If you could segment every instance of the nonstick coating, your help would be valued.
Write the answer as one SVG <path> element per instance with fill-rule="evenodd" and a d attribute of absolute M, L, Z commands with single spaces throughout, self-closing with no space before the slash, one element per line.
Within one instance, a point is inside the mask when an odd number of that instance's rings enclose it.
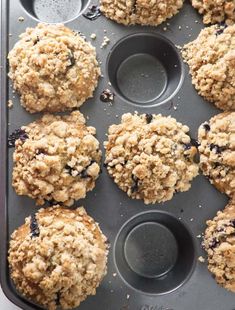
<path fill-rule="evenodd" d="M 235 310 L 235 295 L 218 286 L 209 272 L 205 263 L 198 262 L 197 258 L 201 255 L 205 257 L 205 253 L 201 248 L 201 239 L 196 237 L 204 232 L 206 220 L 214 217 L 217 211 L 224 208 L 227 203 L 228 198 L 216 190 L 202 174 L 195 178 L 189 191 L 176 194 L 171 201 L 165 203 L 145 206 L 143 202 L 129 199 L 114 183 L 103 167 L 103 173 L 99 178 L 95 189 L 87 195 L 87 198 L 76 203 L 76 206 L 84 205 L 88 212 L 100 225 L 102 230 L 109 240 L 110 246 L 108 273 L 98 290 L 96 296 L 90 297 L 79 306 L 79 310 L 182 310 Z M 109 125 L 120 122 L 120 116 L 126 112 L 153 113 L 173 116 L 180 122 L 187 124 L 190 128 L 190 133 L 193 138 L 197 138 L 197 130 L 200 124 L 219 112 L 215 107 L 198 96 L 191 83 L 187 65 L 182 63 L 181 57 L 175 72 L 166 70 L 166 79 L 162 87 L 173 86 L 167 82 L 174 77 L 179 81 L 179 88 L 176 84 L 169 91 L 179 91 L 172 99 L 166 100 L 164 104 L 159 104 L 158 94 L 150 95 L 150 103 L 146 104 L 142 98 L 140 103 L 129 102 L 123 95 L 119 95 L 117 85 L 114 85 L 115 99 L 112 106 L 100 101 L 100 95 L 105 88 L 113 89 L 109 84 L 108 72 L 114 84 L 116 78 L 106 63 L 108 55 L 118 41 L 129 35 L 142 33 L 142 37 L 152 34 L 160 35 L 177 45 L 182 45 L 196 38 L 203 26 L 201 18 L 193 8 L 190 3 L 186 1 L 179 14 L 158 27 L 144 27 L 138 26 L 124 27 L 113 22 L 102 16 L 92 22 L 81 15 L 65 24 L 67 26 L 83 33 L 96 48 L 104 77 L 100 79 L 98 87 L 93 98 L 89 100 L 82 106 L 81 111 L 88 119 L 87 123 L 97 128 L 97 136 L 102 146 Z M 194 260 L 191 265 L 192 271 L 184 283 L 178 288 L 165 294 L 152 294 L 138 290 L 126 282 L 117 268 L 116 259 L 113 247 L 118 233 L 123 225 L 136 214 L 159 210 L 181 219 L 191 236 L 190 247 L 195 245 Z M 25 31 L 26 26 L 34 27 L 38 21 L 30 15 L 32 8 L 31 1 L 22 1 L 24 8 L 19 0 L 2 0 L 1 17 L 1 155 L 1 261 L 1 285 L 8 298 L 23 309 L 41 309 L 26 301 L 17 294 L 10 280 L 7 262 L 7 253 L 9 237 L 13 230 L 23 223 L 25 217 L 37 210 L 32 199 L 17 196 L 11 186 L 12 160 L 13 149 L 7 149 L 6 144 L 7 134 L 37 118 L 41 115 L 30 115 L 20 106 L 18 95 L 12 92 L 11 81 L 7 80 L 6 74 L 7 70 L 6 55 L 18 39 L 18 35 Z M 60 14 L 47 16 L 52 23 L 61 17 L 69 20 L 74 10 Z M 79 7 L 86 10 L 88 5 L 96 4 L 96 1 L 83 1 Z M 105 35 L 112 41 L 104 49 L 100 48 Z M 6 103 L 10 98 L 14 104 L 13 109 L 7 110 Z M 119 55 L 128 54 L 127 45 L 125 45 Z M 141 95 L 146 91 L 146 83 L 143 83 L 144 87 L 139 90 Z M 92 32 L 97 35 L 96 41 L 89 38 Z M 166 63 L 171 63 L 174 56 L 168 56 Z M 132 46 L 132 51 L 135 58 L 135 46 Z M 24 17 L 24 21 L 19 22 L 18 17 Z M 46 12 L 41 11 L 41 17 L 45 16 Z M 76 1 L 71 1 L 72 4 L 77 5 Z M 185 248 L 189 245 L 184 244 Z"/>

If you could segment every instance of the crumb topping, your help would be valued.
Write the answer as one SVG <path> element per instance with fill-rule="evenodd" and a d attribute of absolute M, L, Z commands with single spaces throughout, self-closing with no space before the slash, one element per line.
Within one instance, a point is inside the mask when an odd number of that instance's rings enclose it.
<path fill-rule="evenodd" d="M 110 175 L 116 184 L 132 198 L 139 199 L 143 199 L 146 204 L 166 201 L 171 199 L 175 192 L 187 191 L 190 187 L 190 183 L 194 177 L 198 174 L 198 166 L 193 159 L 198 150 L 192 143 L 188 134 L 189 128 L 181 124 L 171 117 L 165 117 L 161 115 L 155 115 L 145 114 L 141 115 L 128 113 L 123 115 L 120 124 L 110 126 L 108 132 L 108 140 L 104 144 L 106 152 L 105 164 Z"/>
<path fill-rule="evenodd" d="M 214 26 L 208 27 L 202 30 L 196 40 L 185 45 L 182 52 L 184 58 L 188 63 L 192 77 L 192 82 L 199 94 L 209 101 L 215 104 L 219 109 L 226 110 L 235 110 L 235 25 L 226 27 L 225 25 L 220 26 L 216 25 Z"/>
<path fill-rule="evenodd" d="M 89 43 L 84 40 L 79 34 L 60 24 L 53 25 L 39 24 L 34 28 L 27 28 L 25 33 L 20 35 L 20 39 L 8 55 L 10 68 L 9 77 L 12 79 L 14 88 L 20 93 L 22 105 L 31 113 L 43 111 L 50 112 L 56 112 L 68 110 L 81 106 L 87 98 L 92 97 L 93 92 L 97 85 L 100 73 L 100 69 L 97 62 L 95 48 Z"/>
<path fill-rule="evenodd" d="M 226 112 L 219 114 L 210 119 L 209 123 L 206 122 L 199 127 L 198 135 L 198 139 L 200 143 L 199 149 L 200 155 L 200 167 L 203 172 L 209 179 L 211 183 L 215 185 L 218 190 L 225 193 L 231 197 L 234 195 L 235 191 L 235 112 Z"/>
<path fill-rule="evenodd" d="M 126 25 L 138 24 L 145 25 L 150 25 L 154 26 L 158 25 L 162 23 L 167 19 L 173 17 L 183 5 L 183 0 L 146 0 L 100 0 L 101 5 L 100 8 L 105 15 L 107 17 L 119 23 Z"/>
<path fill-rule="evenodd" d="M 70 309 L 76 307 L 90 295 L 95 295 L 98 286 L 106 273 L 107 255 L 108 254 L 106 242 L 106 238 L 102 233 L 97 223 L 90 217 L 86 213 L 83 207 L 73 210 L 69 210 L 58 206 L 52 208 L 40 209 L 36 216 L 40 233 L 32 239 L 30 227 L 32 222 L 31 217 L 26 218 L 25 223 L 12 233 L 10 244 L 9 253 L 9 260 L 11 276 L 16 286 L 17 290 L 27 298 L 45 307 L 50 310 L 54 310 L 59 306 L 63 309 Z"/>
<path fill-rule="evenodd" d="M 95 127 L 87 127 L 83 116 L 79 111 L 75 111 L 67 116 L 54 116 L 46 113 L 41 119 L 21 128 L 27 135 L 27 140 L 18 139 L 15 143 L 15 151 L 13 157 L 14 164 L 12 184 L 18 195 L 26 195 L 37 200 L 37 204 L 42 205 L 46 200 L 50 201 L 53 200 L 68 206 L 72 205 L 74 201 L 86 197 L 86 192 L 93 189 L 95 185 L 95 181 L 98 177 L 100 172 L 100 165 L 101 153 L 98 140 L 94 136 L 96 132 Z"/>
<path fill-rule="evenodd" d="M 219 211 L 214 219 L 207 221 L 207 228 L 205 234 L 203 245 L 208 255 L 208 268 L 211 273 L 213 273 L 218 284 L 235 293 L 235 202 L 233 198 L 230 202 L 224 211 Z"/>

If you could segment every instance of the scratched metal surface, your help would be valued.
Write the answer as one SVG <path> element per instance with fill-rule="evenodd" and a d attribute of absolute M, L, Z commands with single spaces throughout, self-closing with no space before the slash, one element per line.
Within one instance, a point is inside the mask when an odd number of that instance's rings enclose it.
<path fill-rule="evenodd" d="M 165 203 L 145 206 L 143 202 L 129 199 L 125 193 L 119 190 L 108 175 L 105 168 L 99 178 L 95 189 L 87 195 L 87 198 L 76 203 L 77 206 L 84 205 L 89 213 L 100 225 L 103 231 L 109 239 L 111 245 L 108 266 L 108 273 L 98 290 L 96 296 L 90 297 L 79 306 L 80 310 L 98 309 L 103 310 L 202 310 L 233 310 L 235 306 L 235 299 L 233 294 L 225 290 L 217 285 L 208 271 L 206 265 L 197 262 L 194 270 L 189 280 L 182 286 L 173 292 L 163 295 L 148 294 L 137 291 L 124 282 L 120 276 L 114 263 L 113 254 L 113 245 L 118 232 L 123 224 L 133 216 L 143 211 L 156 210 L 164 210 L 180 218 L 189 225 L 196 242 L 196 250 L 195 257 L 205 255 L 200 245 L 200 239 L 195 238 L 204 231 L 206 220 L 213 217 L 219 209 L 223 208 L 227 202 L 227 198 L 219 192 L 201 175 L 194 179 L 192 187 L 188 192 L 176 194 L 172 200 Z M 81 109 L 85 116 L 89 117 L 88 124 L 93 125 L 97 128 L 97 136 L 102 146 L 109 125 L 120 121 L 120 115 L 126 112 L 159 113 L 172 116 L 182 123 L 189 125 L 191 136 L 196 139 L 198 126 L 203 122 L 219 112 L 218 110 L 198 96 L 191 84 L 187 66 L 184 65 L 185 77 L 178 94 L 173 97 L 173 105 L 169 102 L 158 106 L 134 105 L 129 103 L 117 94 L 112 107 L 100 101 L 99 96 L 105 88 L 113 89 L 108 84 L 109 79 L 107 74 L 106 59 L 115 43 L 126 35 L 143 32 L 161 34 L 175 44 L 181 45 L 195 38 L 203 27 L 200 17 L 187 0 L 180 13 L 165 23 L 157 27 L 143 27 L 139 26 L 127 27 L 114 23 L 102 16 L 94 21 L 87 20 L 82 15 L 65 24 L 69 27 L 82 32 L 90 40 L 90 33 L 96 33 L 97 37 L 92 43 L 97 49 L 98 58 L 102 62 L 101 66 L 104 77 L 100 81 L 93 98 L 84 104 Z M 33 199 L 17 196 L 11 186 L 12 158 L 13 149 L 7 150 L 5 141 L 7 134 L 39 117 L 41 115 L 30 115 L 19 105 L 19 97 L 12 93 L 11 82 L 6 80 L 5 55 L 12 48 L 21 33 L 29 26 L 35 26 L 38 21 L 27 13 L 18 0 L 2 1 L 2 10 L 1 31 L 3 36 L 1 46 L 2 55 L 1 94 L 2 102 L 1 117 L 2 123 L 1 164 L 8 162 L 6 172 L 2 168 L 1 179 L 1 278 L 3 290 L 10 300 L 23 309 L 41 309 L 19 297 L 10 281 L 6 259 L 9 236 L 14 229 L 23 223 L 24 218 L 36 210 Z M 7 99 L 12 99 L 14 103 L 14 108 L 8 111 L 4 106 Z M 110 38 L 110 44 L 105 48 L 100 48 L 104 35 Z M 23 22 L 18 21 L 19 16 L 25 17 Z M 88 4 L 96 4 L 95 0 Z M 164 27 L 168 28 L 165 32 Z"/>

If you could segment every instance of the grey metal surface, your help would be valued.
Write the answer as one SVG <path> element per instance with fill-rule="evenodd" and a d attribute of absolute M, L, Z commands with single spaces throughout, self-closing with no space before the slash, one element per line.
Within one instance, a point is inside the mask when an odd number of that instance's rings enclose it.
<path fill-rule="evenodd" d="M 123 224 L 133 216 L 143 211 L 156 210 L 164 210 L 180 218 L 189 225 L 196 242 L 196 256 L 205 255 L 200 246 L 200 239 L 195 238 L 204 231 L 206 220 L 212 218 L 219 209 L 223 209 L 228 199 L 209 184 L 208 180 L 201 175 L 194 179 L 192 187 L 188 192 L 176 194 L 171 201 L 161 204 L 146 206 L 142 201 L 132 200 L 114 184 L 104 167 L 102 174 L 97 181 L 95 190 L 89 193 L 85 199 L 76 203 L 77 206 L 84 205 L 88 212 L 98 222 L 111 243 L 108 267 L 108 273 L 98 290 L 96 296 L 90 297 L 80 305 L 79 310 L 86 310 L 96 309 L 105 310 L 203 310 L 235 310 L 235 299 L 233 294 L 218 286 L 207 269 L 206 264 L 197 263 L 193 273 L 189 280 L 178 289 L 170 293 L 159 296 L 142 293 L 133 289 L 125 283 L 119 275 L 115 266 L 113 256 L 113 245 L 118 232 Z M 81 109 L 85 116 L 89 117 L 88 124 L 93 125 L 97 128 L 97 136 L 102 146 L 109 125 L 120 121 L 120 116 L 125 112 L 154 113 L 161 113 L 165 115 L 171 115 L 181 122 L 188 125 L 193 138 L 197 138 L 197 130 L 200 124 L 220 111 L 198 96 L 192 85 L 187 66 L 184 65 L 185 75 L 184 82 L 178 93 L 173 99 L 173 106 L 169 102 L 159 106 L 146 107 L 142 105 L 137 106 L 129 103 L 116 94 L 112 107 L 100 101 L 99 97 L 102 91 L 107 88 L 112 89 L 108 84 L 108 78 L 106 64 L 106 59 L 114 44 L 126 35 L 140 32 L 155 33 L 161 34 L 177 45 L 182 45 L 196 37 L 202 27 L 201 18 L 191 6 L 187 0 L 183 8 L 178 15 L 168 21 L 158 27 L 143 27 L 139 26 L 125 27 L 108 20 L 102 16 L 94 21 L 90 21 L 81 16 L 65 24 L 71 28 L 86 34 L 88 41 L 91 33 L 96 33 L 97 39 L 91 43 L 96 46 L 104 77 L 100 79 L 98 87 L 93 98 L 85 103 Z M 11 186 L 12 158 L 13 149 L 9 149 L 7 154 L 8 160 L 7 175 L 4 174 L 6 138 L 4 128 L 11 132 L 23 125 L 32 121 L 40 116 L 27 113 L 20 105 L 18 95 L 13 93 L 10 80 L 7 85 L 7 93 L 4 85 L 6 78 L 4 68 L 5 39 L 7 48 L 11 49 L 21 33 L 29 26 L 35 26 L 38 21 L 30 16 L 21 5 L 19 0 L 2 1 L 2 15 L 1 30 L 3 34 L 5 25 L 10 28 L 5 31 L 13 35 L 2 38 L 1 54 L 2 58 L 1 95 L 1 122 L 2 126 L 1 155 L 1 236 L 1 277 L 2 287 L 6 295 L 16 304 L 23 309 L 41 309 L 23 300 L 16 292 L 10 280 L 6 261 L 9 236 L 14 229 L 23 223 L 25 217 L 29 215 L 37 209 L 32 199 L 17 196 Z M 100 48 L 104 36 L 110 37 L 111 43 L 105 48 Z M 13 109 L 7 111 L 5 99 L 12 99 L 14 105 Z M 23 22 L 17 21 L 20 16 L 25 17 Z M 9 3 L 9 8 L 4 8 L 5 3 Z M 96 4 L 96 1 L 91 1 L 89 5 Z M 168 28 L 165 32 L 164 27 Z"/>

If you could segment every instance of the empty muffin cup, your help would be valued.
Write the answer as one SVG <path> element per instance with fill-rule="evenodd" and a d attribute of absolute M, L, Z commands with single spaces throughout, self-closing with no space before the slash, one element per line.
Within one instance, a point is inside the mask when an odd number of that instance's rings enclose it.
<path fill-rule="evenodd" d="M 62 23 L 70 21 L 81 15 L 84 10 L 86 9 L 89 4 L 89 0 L 46 0 L 48 1 L 42 0 L 20 0 L 22 5 L 28 14 L 40 21 L 50 23 Z"/>
<path fill-rule="evenodd" d="M 167 102 L 176 95 L 183 81 L 184 73 L 182 60 L 177 50 L 173 43 L 159 34 L 153 33 L 136 33 L 126 37 L 117 42 L 111 50 L 107 60 L 107 68 L 109 79 L 116 93 L 122 98 L 129 103 L 139 106 L 149 107 L 159 105 Z"/>
<path fill-rule="evenodd" d="M 195 247 L 194 240 L 188 228 L 178 219 L 167 212 L 157 211 L 150 211 L 138 214 L 125 223 L 119 232 L 114 245 L 114 258 L 116 266 L 121 276 L 125 282 L 133 288 L 139 291 L 150 294 L 163 294 L 168 293 L 176 289 L 185 283 L 192 273 L 195 263 Z"/>

